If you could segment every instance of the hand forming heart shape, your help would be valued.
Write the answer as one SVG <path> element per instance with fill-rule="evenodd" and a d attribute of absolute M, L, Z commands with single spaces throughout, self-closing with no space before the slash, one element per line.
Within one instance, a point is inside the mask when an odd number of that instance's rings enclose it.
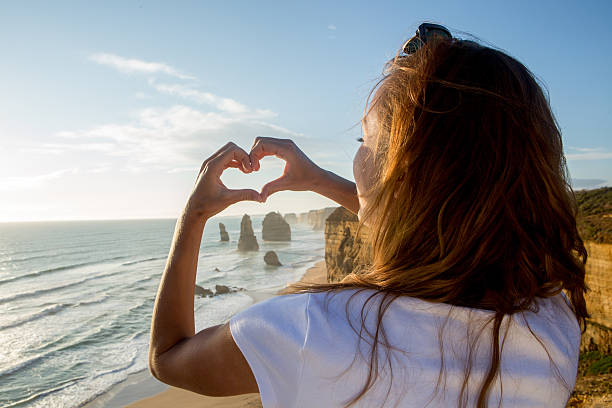
<path fill-rule="evenodd" d="M 203 162 L 194 188 L 187 203 L 185 211 L 193 213 L 201 218 L 209 218 L 236 202 L 248 200 L 252 201 L 265 202 L 268 196 L 276 192 L 284 190 L 303 191 L 312 189 L 325 172 L 313 162 L 289 139 L 279 139 L 267 137 L 257 137 L 249 154 L 232 142 L 228 143 Z M 286 162 L 283 173 L 280 177 L 264 185 L 260 193 L 252 189 L 228 189 L 219 178 L 225 169 L 232 167 L 237 168 L 247 174 L 260 169 L 260 160 L 266 156 L 276 156 Z"/>

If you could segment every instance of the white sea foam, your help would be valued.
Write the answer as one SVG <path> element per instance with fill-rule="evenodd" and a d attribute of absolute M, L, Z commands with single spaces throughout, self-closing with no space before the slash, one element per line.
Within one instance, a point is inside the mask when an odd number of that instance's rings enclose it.
<path fill-rule="evenodd" d="M 81 223 L 50 223 L 30 228 L 30 234 L 13 233 L 14 226 L 1 226 L 0 237 L 12 245 L 0 249 L 3 272 L 0 277 L 0 345 L 0 383 L 11 383 L 11 390 L 0 392 L 0 406 L 15 407 L 78 407 L 125 380 L 128 375 L 147 369 L 148 342 L 153 303 L 162 274 L 175 222 L 171 220 L 148 220 Z M 228 244 L 219 242 L 217 223 L 206 224 L 196 283 L 212 289 L 218 284 L 250 290 L 275 290 L 299 278 L 313 261 L 323 257 L 323 234 L 297 225 L 293 232 L 294 241 L 287 243 L 260 242 L 260 251 L 246 254 L 236 251 L 235 246 L 240 227 L 240 217 L 224 217 L 223 221 L 233 241 Z M 207 298 L 194 298 L 196 330 L 225 322 L 234 314 L 251 304 L 253 300 L 244 291 Z M 266 250 L 275 250 L 284 266 L 276 268 L 266 266 L 262 258 Z M 260 236 L 261 218 L 255 215 L 252 219 L 256 235 Z"/>

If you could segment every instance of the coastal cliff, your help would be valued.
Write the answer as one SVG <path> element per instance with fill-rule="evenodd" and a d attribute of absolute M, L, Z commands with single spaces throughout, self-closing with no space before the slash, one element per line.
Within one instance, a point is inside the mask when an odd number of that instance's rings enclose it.
<path fill-rule="evenodd" d="M 325 222 L 327 218 L 337 207 L 326 207 L 326 208 L 314 210 L 311 210 L 308 212 L 296 214 L 298 215 L 290 214 L 290 221 L 287 218 L 286 221 L 290 223 L 295 222 L 303 224 L 307 224 L 311 226 L 316 230 L 323 230 L 325 227 Z"/>
<path fill-rule="evenodd" d="M 289 224 L 294 224 L 298 223 L 298 219 L 296 214 L 294 213 L 286 213 L 283 218 Z"/>
<path fill-rule="evenodd" d="M 337 207 L 327 218 L 325 224 L 325 258 L 327 270 L 327 278 L 328 282 L 340 282 L 345 276 L 354 271 L 361 265 L 366 264 L 369 253 L 369 248 L 363 247 L 367 237 L 367 231 L 363 228 L 358 237 L 357 232 L 358 220 L 357 216 L 343 207 Z"/>
<path fill-rule="evenodd" d="M 585 245 L 588 255 L 586 267 L 586 281 L 589 291 L 586 298 L 587 304 L 587 309 L 590 313 L 590 317 L 587 321 L 587 331 L 582 335 L 581 350 L 588 351 L 598 350 L 604 353 L 608 354 L 612 353 L 612 244 L 602 244 L 589 241 L 585 241 Z"/>
<path fill-rule="evenodd" d="M 581 351 L 597 351 L 607 354 L 612 353 L 612 188 L 605 187 L 592 190 L 580 190 L 575 193 L 579 208 L 579 215 L 577 221 L 577 227 L 587 249 L 586 282 L 589 289 L 586 297 L 587 307 L 591 317 L 587 320 L 587 331 L 582 335 Z"/>

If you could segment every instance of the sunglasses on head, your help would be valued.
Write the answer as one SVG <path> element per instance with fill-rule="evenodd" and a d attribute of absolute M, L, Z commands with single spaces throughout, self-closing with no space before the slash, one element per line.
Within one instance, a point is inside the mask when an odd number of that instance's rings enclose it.
<path fill-rule="evenodd" d="M 436 36 L 444 38 L 452 39 L 452 35 L 448 29 L 441 25 L 430 23 L 422 23 L 418 28 L 415 35 L 406 42 L 403 48 L 403 52 L 408 55 L 414 53 L 425 44 L 429 40 Z"/>

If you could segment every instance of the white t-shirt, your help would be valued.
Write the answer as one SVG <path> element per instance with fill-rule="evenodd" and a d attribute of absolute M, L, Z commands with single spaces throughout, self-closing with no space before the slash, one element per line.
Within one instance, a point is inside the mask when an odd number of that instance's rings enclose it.
<path fill-rule="evenodd" d="M 361 358 L 357 352 L 358 336 L 347 320 L 346 307 L 348 298 L 354 295 L 349 308 L 351 321 L 355 330 L 360 331 L 362 305 L 375 291 L 350 289 L 331 294 L 311 293 L 277 296 L 251 306 L 230 318 L 230 329 L 234 339 L 250 366 L 257 382 L 264 408 L 315 407 L 342 407 L 360 391 L 368 378 L 370 353 L 372 341 L 364 329 L 360 346 Z M 354 407 L 439 407 L 458 406 L 458 399 L 464 379 L 469 344 L 493 312 L 429 302 L 409 297 L 400 297 L 390 305 L 383 319 L 387 341 L 398 350 L 390 351 L 393 382 L 389 380 L 389 365 L 383 344 L 378 346 L 379 379 Z M 501 334 L 510 323 L 501 358 L 502 407 L 564 407 L 575 384 L 580 340 L 580 328 L 565 296 L 561 294 L 551 298 L 537 300 L 538 310 L 504 318 Z M 491 347 L 491 322 L 483 332 L 473 354 L 470 379 L 467 390 L 468 406 L 475 406 L 480 384 L 489 367 Z M 373 335 L 381 297 L 376 296 L 363 311 L 368 332 Z M 500 395 L 499 376 L 490 391 L 489 406 L 498 406 Z M 444 350 L 444 374 L 438 382 L 441 364 L 440 348 Z M 531 331 L 546 345 L 548 355 Z"/>

